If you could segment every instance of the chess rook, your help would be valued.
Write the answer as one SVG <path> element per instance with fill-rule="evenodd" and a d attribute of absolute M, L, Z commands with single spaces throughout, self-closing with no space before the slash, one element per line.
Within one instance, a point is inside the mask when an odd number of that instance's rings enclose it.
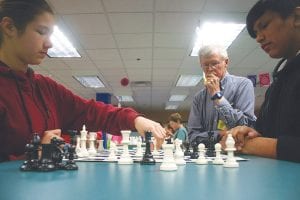
<path fill-rule="evenodd" d="M 174 145 L 172 144 L 163 144 L 162 147 L 163 147 L 164 155 L 162 164 L 160 166 L 160 170 L 165 171 L 174 171 L 178 169 L 178 168 L 175 161 L 173 153 Z"/>

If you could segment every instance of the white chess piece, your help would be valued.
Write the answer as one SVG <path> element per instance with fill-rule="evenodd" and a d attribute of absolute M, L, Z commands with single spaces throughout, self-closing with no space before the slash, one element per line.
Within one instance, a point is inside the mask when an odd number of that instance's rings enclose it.
<path fill-rule="evenodd" d="M 80 140 L 80 148 L 81 148 L 79 157 L 88 157 L 89 155 L 89 154 L 86 147 L 87 138 L 87 134 L 86 127 L 84 124 L 83 127 L 81 131 L 79 132 L 81 133 Z"/>
<path fill-rule="evenodd" d="M 97 135 L 97 133 L 95 132 L 89 132 L 89 148 L 88 150 L 89 156 L 96 156 L 97 152 L 95 148 L 95 143 Z"/>
<path fill-rule="evenodd" d="M 103 140 L 98 140 L 98 146 L 97 151 L 98 153 L 102 153 L 104 151 Z"/>
<path fill-rule="evenodd" d="M 120 159 L 118 160 L 118 164 L 133 164 L 133 160 L 130 155 L 128 149 L 129 142 L 129 138 L 131 131 L 129 130 L 122 130 L 121 132 L 122 136 L 123 152 L 121 155 Z"/>
<path fill-rule="evenodd" d="M 221 156 L 221 145 L 220 143 L 216 143 L 215 146 L 215 150 L 216 156 L 212 162 L 214 164 L 219 165 L 223 165 L 224 163 L 224 162 Z"/>
<path fill-rule="evenodd" d="M 227 152 L 227 158 L 224 164 L 224 167 L 231 168 L 239 167 L 239 163 L 236 160 L 234 156 L 234 151 L 236 151 L 235 144 L 235 142 L 232 136 L 233 135 L 229 133 L 227 136 L 226 143 L 225 141 L 226 147 L 226 149 L 225 149 Z"/>
<path fill-rule="evenodd" d="M 195 164 L 204 165 L 208 163 L 208 161 L 205 156 L 206 149 L 205 151 L 205 145 L 202 143 L 201 142 L 198 146 L 199 157 L 198 158 L 195 162 L 197 163 Z"/>
<path fill-rule="evenodd" d="M 142 142 L 143 141 L 137 140 L 137 146 L 135 156 L 138 157 L 143 157 Z"/>
<path fill-rule="evenodd" d="M 163 144 L 162 146 L 164 151 L 164 155 L 162 163 L 160 166 L 160 170 L 165 171 L 174 171 L 178 169 L 177 165 L 176 165 L 173 153 L 174 145 L 172 144 Z"/>
<path fill-rule="evenodd" d="M 78 157 L 81 157 L 81 153 L 80 142 L 80 136 L 76 136 L 76 146 L 75 151 Z"/>
<path fill-rule="evenodd" d="M 109 161 L 117 161 L 118 160 L 115 151 L 116 153 L 116 144 L 113 142 L 111 142 L 110 145 L 110 150 L 109 148 L 110 153 L 107 159 Z"/>
<path fill-rule="evenodd" d="M 157 140 L 153 137 L 152 136 L 153 148 L 152 155 L 154 156 L 158 156 L 159 155 L 159 151 L 158 153 L 156 145 L 157 144 Z"/>
<path fill-rule="evenodd" d="M 186 161 L 184 159 L 184 153 L 181 147 L 182 141 L 183 140 L 176 139 L 175 142 L 175 152 L 174 156 L 176 164 L 179 165 L 185 165 L 186 163 Z"/>

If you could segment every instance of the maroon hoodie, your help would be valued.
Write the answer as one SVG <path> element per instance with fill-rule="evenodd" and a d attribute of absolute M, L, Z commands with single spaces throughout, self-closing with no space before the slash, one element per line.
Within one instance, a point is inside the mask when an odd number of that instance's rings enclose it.
<path fill-rule="evenodd" d="M 129 108 L 119 108 L 92 100 L 86 100 L 74 94 L 63 86 L 57 83 L 48 77 L 43 76 L 39 74 L 35 74 L 29 67 L 26 73 L 13 71 L 4 64 L 0 62 L 0 153 L 0 161 L 5 160 L 12 156 L 18 156 L 24 154 L 25 146 L 32 138 L 33 133 L 39 133 L 41 138 L 45 130 L 62 129 L 63 132 L 71 129 L 80 130 L 84 123 L 89 131 L 95 131 L 102 130 L 114 134 L 120 134 L 120 130 L 125 129 L 135 130 L 134 123 L 134 119 L 138 116 L 137 112 Z"/>

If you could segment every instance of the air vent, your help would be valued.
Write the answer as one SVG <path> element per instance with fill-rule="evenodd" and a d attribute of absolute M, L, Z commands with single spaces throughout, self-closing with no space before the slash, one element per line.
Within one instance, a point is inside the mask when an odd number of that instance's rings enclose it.
<path fill-rule="evenodd" d="M 151 85 L 152 85 L 150 81 L 132 81 L 131 83 L 131 87 L 151 87 Z"/>

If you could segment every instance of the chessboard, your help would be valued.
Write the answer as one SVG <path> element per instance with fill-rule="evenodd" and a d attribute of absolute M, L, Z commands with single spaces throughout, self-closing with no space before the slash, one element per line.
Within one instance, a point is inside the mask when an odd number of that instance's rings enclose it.
<path fill-rule="evenodd" d="M 83 157 L 77 158 L 74 160 L 77 162 L 101 162 L 116 163 L 119 161 L 112 161 L 108 159 L 110 152 L 109 150 L 104 150 L 100 152 L 99 152 L 94 156 Z M 134 148 L 129 150 L 129 153 L 135 164 L 136 163 L 140 163 L 142 159 L 142 156 L 136 156 L 136 149 Z M 154 159 L 156 163 L 161 163 L 163 162 L 164 154 L 163 150 L 158 150 L 157 152 L 159 153 L 155 154 L 152 154 Z M 122 154 L 123 150 L 121 145 L 117 148 L 116 153 L 117 159 L 120 159 L 120 157 Z M 184 161 L 185 159 L 186 163 L 196 163 L 194 162 L 198 159 L 191 159 L 190 156 L 184 156 Z M 236 160 L 239 161 L 246 161 L 250 159 L 243 158 L 238 156 L 235 156 Z M 227 156 L 228 155 L 223 154 L 221 155 L 223 160 L 226 160 Z M 213 157 L 205 157 L 209 160 L 207 161 L 211 161 L 215 158 Z"/>

